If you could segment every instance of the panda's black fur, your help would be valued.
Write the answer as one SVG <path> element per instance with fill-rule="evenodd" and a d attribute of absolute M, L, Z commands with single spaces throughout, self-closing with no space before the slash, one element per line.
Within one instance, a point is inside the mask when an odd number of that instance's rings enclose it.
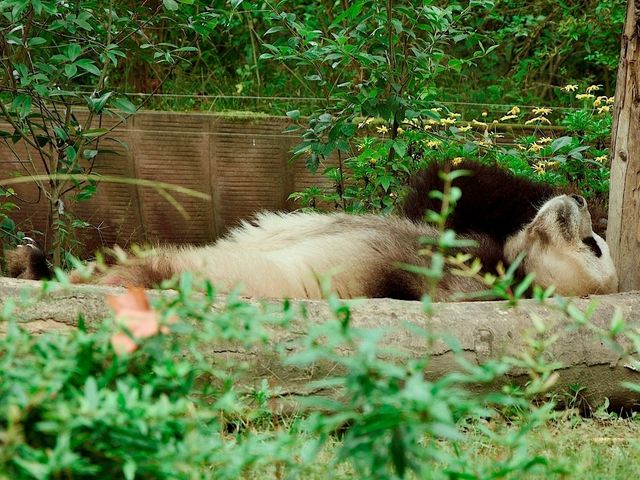
<path fill-rule="evenodd" d="M 189 271 L 228 290 L 242 283 L 248 296 L 308 298 L 321 298 L 324 293 L 318 279 L 331 274 L 333 290 L 341 297 L 385 297 L 410 300 L 418 299 L 428 291 L 428 281 L 421 275 L 408 271 L 402 264 L 429 267 L 430 259 L 420 254 L 420 238 L 437 238 L 438 230 L 423 221 L 426 209 L 440 210 L 439 202 L 427 196 L 429 191 L 442 189 L 442 181 L 437 173 L 446 165 L 434 164 L 412 178 L 410 189 L 398 216 L 297 213 L 290 214 L 264 213 L 234 229 L 210 247 L 158 247 L 148 256 L 94 275 L 87 280 L 76 272 L 71 274 L 72 281 L 119 285 L 153 286 L 184 271 Z M 453 183 L 464 192 L 449 220 L 449 225 L 466 239 L 475 241 L 477 246 L 460 250 L 478 257 L 486 272 L 495 272 L 499 263 L 508 264 L 522 251 L 528 252 L 522 273 L 535 272 L 546 284 L 559 283 L 558 291 L 567 294 L 606 293 L 616 290 L 617 281 L 606 243 L 591 230 L 591 219 L 583 197 L 562 195 L 545 185 L 515 177 L 503 169 L 474 162 L 465 162 L 455 167 L 470 170 L 471 175 L 459 178 Z M 30 244 L 9 255 L 13 275 L 25 278 L 42 278 L 46 265 L 42 252 Z M 480 279 L 455 275 L 446 267 L 445 274 L 436 291 L 434 300 L 446 300 L 456 293 L 475 293 L 485 288 Z"/>
<path fill-rule="evenodd" d="M 448 219 L 447 226 L 461 234 L 472 232 L 485 234 L 503 244 L 507 237 L 515 233 L 532 220 L 541 206 L 549 199 L 561 193 L 546 184 L 515 176 L 509 171 L 496 165 L 488 165 L 466 160 L 454 166 L 439 162 L 434 162 L 413 176 L 410 182 L 410 188 L 400 209 L 402 215 L 415 221 L 423 221 L 427 210 L 440 211 L 441 201 L 431 197 L 427 193 L 432 190 L 443 191 L 444 183 L 439 174 L 445 170 L 468 170 L 470 174 L 455 179 L 452 184 L 461 189 L 462 195 Z"/>

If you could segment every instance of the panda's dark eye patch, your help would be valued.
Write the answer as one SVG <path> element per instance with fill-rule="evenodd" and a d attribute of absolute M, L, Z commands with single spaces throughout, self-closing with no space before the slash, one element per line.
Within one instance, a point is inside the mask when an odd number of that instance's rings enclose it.
<path fill-rule="evenodd" d="M 593 236 L 591 236 L 583 239 L 582 241 L 585 245 L 589 247 L 591 251 L 595 254 L 595 256 L 599 258 L 602 256 L 602 252 L 597 242 Z"/>

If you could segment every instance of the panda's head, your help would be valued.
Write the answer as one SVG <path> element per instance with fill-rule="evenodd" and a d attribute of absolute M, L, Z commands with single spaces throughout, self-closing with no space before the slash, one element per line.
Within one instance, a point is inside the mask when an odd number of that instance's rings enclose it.
<path fill-rule="evenodd" d="M 592 230 L 591 217 L 585 200 L 581 195 L 559 195 L 547 201 L 538 211 L 533 220 L 518 232 L 508 237 L 504 249 L 505 259 L 511 263 L 522 252 L 526 253 L 522 266 L 526 273 L 535 273 L 535 282 L 544 287 L 555 285 L 558 294 L 579 296 L 597 293 L 612 293 L 617 291 L 618 279 L 606 242 Z"/>

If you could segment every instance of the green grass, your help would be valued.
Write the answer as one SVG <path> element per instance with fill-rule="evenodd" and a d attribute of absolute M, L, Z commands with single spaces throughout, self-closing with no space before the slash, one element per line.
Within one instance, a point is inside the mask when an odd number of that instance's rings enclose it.
<path fill-rule="evenodd" d="M 619 419 L 603 420 L 572 418 L 549 423 L 529 433 L 528 451 L 530 458 L 538 455 L 547 459 L 551 468 L 557 472 L 553 477 L 534 467 L 528 476 L 487 476 L 497 460 L 505 460 L 508 450 L 488 441 L 486 436 L 474 429 L 468 431 L 456 447 L 447 442 L 437 442 L 438 448 L 442 448 L 443 458 L 450 458 L 458 453 L 467 457 L 468 473 L 476 476 L 471 478 L 513 478 L 542 479 L 551 478 L 592 480 L 640 478 L 640 421 Z M 333 463 L 340 445 L 339 439 L 332 439 L 313 464 L 305 466 L 295 474 L 277 465 L 248 472 L 244 478 L 255 480 L 269 478 L 303 478 L 307 480 L 333 479 L 337 480 L 359 478 L 348 463 L 337 464 Z M 445 471 L 450 465 L 434 462 L 433 467 L 424 477 L 411 476 L 407 478 L 447 478 Z M 515 429 L 502 421 L 495 424 L 488 423 L 483 426 L 501 434 L 507 434 Z"/>

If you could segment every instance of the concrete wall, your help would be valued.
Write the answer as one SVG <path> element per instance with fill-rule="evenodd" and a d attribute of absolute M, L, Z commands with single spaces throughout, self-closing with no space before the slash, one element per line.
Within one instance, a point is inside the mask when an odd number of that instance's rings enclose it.
<path fill-rule="evenodd" d="M 299 135 L 282 133 L 291 123 L 287 118 L 247 113 L 231 115 L 143 111 L 130 118 L 107 136 L 118 140 L 101 139 L 100 148 L 114 151 L 98 156 L 93 172 L 99 174 L 153 180 L 176 184 L 209 194 L 213 200 L 205 201 L 182 195 L 175 196 L 190 216 L 185 218 L 153 189 L 102 182 L 91 200 L 66 207 L 79 218 L 90 223 L 93 227 L 75 234 L 86 250 L 76 250 L 76 254 L 89 253 L 102 246 L 152 242 L 201 244 L 211 242 L 240 220 L 262 210 L 290 210 L 296 206 L 287 200 L 289 194 L 311 186 L 329 183 L 320 175 L 313 175 L 306 169 L 303 160 L 291 162 L 291 148 L 300 142 Z M 21 208 L 12 216 L 26 232 L 43 232 L 43 236 L 35 235 L 38 240 L 46 239 L 48 205 L 31 183 L 14 187 L 19 197 L 12 199 Z M 26 174 L 26 168 L 16 158 L 11 148 L 24 160 L 30 153 L 38 164 L 35 151 L 30 152 L 21 144 L 9 146 L 0 141 L 0 178 Z M 532 133 L 529 127 L 500 125 L 505 137 L 499 140 L 501 144 L 510 144 L 515 136 Z M 120 119 L 104 117 L 100 126 L 106 128 L 113 126 Z M 8 125 L 0 123 L 0 130 L 12 131 Z M 337 164 L 336 159 L 329 159 L 328 164 Z M 38 166 L 38 174 L 46 173 Z M 557 136 L 563 132 L 552 130 Z"/>
<path fill-rule="evenodd" d="M 126 245 L 132 242 L 207 243 L 218 237 L 239 220 L 261 210 L 289 210 L 295 206 L 286 200 L 291 192 L 303 190 L 307 186 L 320 184 L 325 180 L 309 173 L 301 161 L 292 163 L 290 149 L 299 142 L 299 136 L 282 133 L 289 124 L 285 118 L 258 116 L 246 117 L 189 113 L 141 112 L 114 130 L 111 136 L 123 143 L 101 140 L 100 148 L 109 149 L 114 153 L 101 154 L 96 161 L 95 172 L 100 174 L 154 180 L 181 185 L 209 194 L 213 200 L 205 201 L 182 195 L 175 196 L 191 217 L 186 219 L 153 189 L 101 182 L 93 199 L 70 207 L 77 216 L 93 225 L 83 240 L 90 251 L 101 245 Z M 24 231 L 43 231 L 46 225 L 47 203 L 39 197 L 35 185 L 17 185 L 19 211 L 13 216 L 23 227 Z M 6 145 L 0 143 L 0 179 L 27 172 Z M 21 158 L 27 158 L 28 152 L 21 144 L 13 146 Z M 117 119 L 104 119 L 102 127 L 113 125 Z"/>

